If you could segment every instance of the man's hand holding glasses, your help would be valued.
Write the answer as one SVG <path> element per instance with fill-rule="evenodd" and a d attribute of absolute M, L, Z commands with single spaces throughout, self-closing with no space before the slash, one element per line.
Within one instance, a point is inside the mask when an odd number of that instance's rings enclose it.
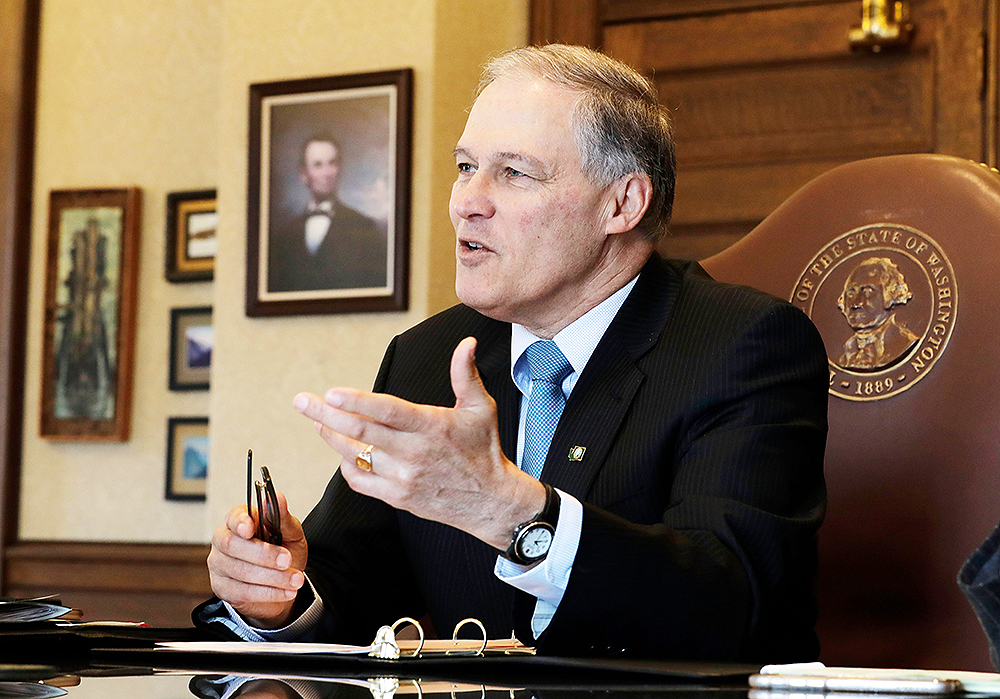
<path fill-rule="evenodd" d="M 259 481 L 254 481 L 252 467 L 252 452 L 248 451 L 247 468 L 247 504 L 234 507 L 227 512 L 225 523 L 214 532 L 208 563 L 212 588 L 216 595 L 230 603 L 249 624 L 258 628 L 278 628 L 290 622 L 296 595 L 305 582 L 303 570 L 308 556 L 307 543 L 299 520 L 289 514 L 284 495 L 275 489 L 266 467 L 262 467 Z"/>
<path fill-rule="evenodd" d="M 253 482 L 252 455 L 252 450 L 248 450 L 247 463 L 247 512 L 253 520 L 252 493 L 256 491 L 257 515 L 257 523 L 255 529 L 255 537 L 265 542 L 280 546 L 282 542 L 281 521 L 276 492 L 268 470 L 266 466 L 260 466 L 261 481 Z"/>

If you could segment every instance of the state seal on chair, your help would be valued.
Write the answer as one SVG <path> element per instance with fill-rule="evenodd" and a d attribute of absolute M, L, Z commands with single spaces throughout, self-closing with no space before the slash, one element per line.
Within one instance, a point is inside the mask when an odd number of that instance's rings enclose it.
<path fill-rule="evenodd" d="M 928 235 L 914 228 L 894 223 L 879 223 L 856 228 L 831 241 L 808 264 L 795 285 L 791 301 L 814 321 L 826 344 L 830 373 L 830 392 L 847 400 L 863 401 L 884 399 L 906 390 L 929 373 L 947 346 L 957 318 L 958 290 L 954 270 L 942 248 Z"/>

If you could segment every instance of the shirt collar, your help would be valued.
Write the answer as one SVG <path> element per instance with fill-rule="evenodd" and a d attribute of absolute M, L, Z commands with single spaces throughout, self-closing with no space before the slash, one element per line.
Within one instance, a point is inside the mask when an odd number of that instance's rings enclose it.
<path fill-rule="evenodd" d="M 564 391 L 569 392 L 582 372 L 600 341 L 636 283 L 638 275 L 627 284 L 589 311 L 565 327 L 552 338 L 571 365 L 573 371 L 564 383 Z M 512 327 L 511 342 L 511 378 L 521 392 L 527 396 L 530 384 L 530 374 L 527 367 L 527 361 L 523 356 L 525 349 L 533 342 L 544 339 L 533 334 L 523 326 L 515 323 Z"/>

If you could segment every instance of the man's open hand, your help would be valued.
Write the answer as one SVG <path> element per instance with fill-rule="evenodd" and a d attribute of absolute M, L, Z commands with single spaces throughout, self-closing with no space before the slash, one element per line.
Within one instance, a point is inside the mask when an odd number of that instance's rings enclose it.
<path fill-rule="evenodd" d="M 450 366 L 451 382 L 457 403 L 451 408 L 414 404 L 392 396 L 341 388 L 329 389 L 323 399 L 308 393 L 297 394 L 293 406 L 312 420 L 323 439 L 343 457 L 341 472 L 352 489 L 424 518 L 454 526 L 501 550 L 507 547 L 514 528 L 543 508 L 545 497 L 543 485 L 520 470 L 501 453 L 495 400 L 485 390 L 474 361 L 476 342 L 472 337 L 464 339 L 455 349 Z M 373 445 L 371 472 L 356 467 L 355 456 L 369 445 Z"/>

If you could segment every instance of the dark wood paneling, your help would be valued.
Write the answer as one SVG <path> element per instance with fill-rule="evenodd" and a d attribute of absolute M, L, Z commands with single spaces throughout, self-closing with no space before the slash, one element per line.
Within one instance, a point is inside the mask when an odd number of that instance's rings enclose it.
<path fill-rule="evenodd" d="M 769 8 L 710 15 L 606 25 L 602 33 L 604 50 L 643 71 L 650 72 L 702 69 L 710 66 L 716 69 L 796 61 L 813 61 L 851 55 L 846 36 L 848 27 L 858 22 L 859 3 L 843 1 L 830 5 Z"/>
<path fill-rule="evenodd" d="M 733 244 L 754 228 L 754 222 L 734 222 L 729 224 L 711 225 L 684 225 L 672 224 L 667 235 L 657 243 L 657 250 L 664 256 L 677 259 L 703 259 L 705 250 L 721 251 Z"/>
<path fill-rule="evenodd" d="M 672 106 L 677 131 L 678 167 L 698 165 L 741 165 L 836 158 L 852 159 L 862 152 L 873 155 L 934 150 L 933 100 L 933 66 L 926 52 L 903 56 L 886 57 L 876 62 L 848 58 L 820 63 L 802 62 L 780 65 L 748 66 L 721 72 L 715 70 L 691 71 L 681 74 L 656 74 L 656 85 L 664 102 Z"/>
<path fill-rule="evenodd" d="M 23 411 L 26 318 L 30 245 L 30 228 L 35 102 L 40 4 L 39 0 L 1 0 L 3 20 L 0 24 L 0 590 L 4 589 L 6 577 L 2 566 L 6 547 L 16 538 L 17 529 Z"/>
<path fill-rule="evenodd" d="M 640 19 L 652 19 L 700 14 L 723 13 L 743 9 L 755 9 L 763 7 L 783 7 L 789 5 L 789 0 L 603 0 L 601 4 L 601 16 L 604 23 L 633 22 Z M 829 4 L 831 0 L 799 0 L 795 5 Z M 857 7 L 860 14 L 860 2 Z"/>
<path fill-rule="evenodd" d="M 143 621 L 156 626 L 189 626 L 191 608 L 211 595 L 206 563 L 209 547 L 204 545 L 135 544 L 55 542 L 22 542 L 7 548 L 8 595 L 22 597 L 55 594 L 66 604 L 83 610 L 85 620 Z"/>
<path fill-rule="evenodd" d="M 600 19 L 598 0 L 531 0 L 530 13 L 529 42 L 533 44 L 560 43 L 575 44 L 595 47 L 599 46 L 600 35 L 599 31 Z"/>

